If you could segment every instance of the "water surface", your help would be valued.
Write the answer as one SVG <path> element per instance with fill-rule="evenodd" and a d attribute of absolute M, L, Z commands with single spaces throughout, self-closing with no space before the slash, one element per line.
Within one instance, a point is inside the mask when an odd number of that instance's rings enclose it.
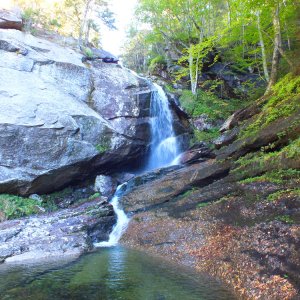
<path fill-rule="evenodd" d="M 151 257 L 143 253 L 119 247 L 101 248 L 96 252 L 85 255 L 74 262 L 60 266 L 56 263 L 40 265 L 22 265 L 4 270 L 0 267 L 0 299 L 23 299 L 46 300 L 75 299 L 89 299 L 96 300 L 101 299 L 148 300 L 166 300 L 171 299 L 190 300 L 221 300 L 234 299 L 233 295 L 222 285 L 208 277 L 190 272 L 180 267 L 176 267 L 156 258 Z"/>

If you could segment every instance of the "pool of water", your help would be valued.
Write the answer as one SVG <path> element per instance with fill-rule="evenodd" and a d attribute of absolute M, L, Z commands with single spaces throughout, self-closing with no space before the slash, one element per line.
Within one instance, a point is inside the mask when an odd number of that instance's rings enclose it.
<path fill-rule="evenodd" d="M 189 299 L 202 300 L 235 299 L 233 295 L 223 286 L 209 277 L 202 275 L 196 274 L 180 267 L 176 267 L 158 259 L 137 251 L 129 250 L 122 247 L 101 248 L 95 252 L 85 255 L 73 262 L 61 262 L 45 263 L 37 265 L 22 265 L 10 267 L 0 266 L 0 299 L 4 300 L 9 299 L 32 299 L 36 300 L 45 299 L 53 300 L 68 299 L 95 299 L 153 300 L 160 300 L 175 299 L 182 300 Z"/>

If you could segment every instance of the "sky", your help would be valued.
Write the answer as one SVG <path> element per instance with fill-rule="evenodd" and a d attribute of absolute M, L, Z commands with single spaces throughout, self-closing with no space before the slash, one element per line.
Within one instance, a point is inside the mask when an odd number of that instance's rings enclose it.
<path fill-rule="evenodd" d="M 104 49 L 116 55 L 121 55 L 121 48 L 124 42 L 126 35 L 126 29 L 134 16 L 134 10 L 137 0 L 109 0 L 110 8 L 115 14 L 116 24 L 117 30 L 109 30 L 103 26 L 102 37 L 102 45 Z M 0 0 L 0 7 L 11 9 L 13 0 Z M 51 2 L 51 0 L 48 1 Z"/>
<path fill-rule="evenodd" d="M 124 42 L 126 35 L 126 29 L 130 23 L 134 16 L 134 10 L 137 0 L 110 0 L 109 2 L 111 6 L 111 10 L 115 13 L 117 30 L 112 31 L 107 29 L 106 28 L 102 34 L 102 45 L 104 49 L 116 55 L 121 55 L 121 48 Z"/>

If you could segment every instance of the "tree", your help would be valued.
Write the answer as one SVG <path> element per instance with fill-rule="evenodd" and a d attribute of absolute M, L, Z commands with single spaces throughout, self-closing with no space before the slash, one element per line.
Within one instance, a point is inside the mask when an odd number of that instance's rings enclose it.
<path fill-rule="evenodd" d="M 92 31 L 94 33 L 92 38 L 99 38 L 99 34 L 102 25 L 106 26 L 112 29 L 115 29 L 115 21 L 113 12 L 109 10 L 108 2 L 104 0 L 54 0 L 50 8 L 47 0 L 36 0 L 32 1 L 28 0 L 15 0 L 15 2 L 23 11 L 23 15 L 28 23 L 28 27 L 51 29 L 55 28 L 58 33 L 65 35 L 71 35 L 77 38 L 79 47 L 86 46 L 90 39 Z"/>
<path fill-rule="evenodd" d="M 266 80 L 268 93 L 278 78 L 280 66 L 280 58 L 284 59 L 290 70 L 294 67 L 290 57 L 295 49 L 295 40 L 297 13 L 297 0 L 291 0 L 194 0 L 139 0 L 137 12 L 140 22 L 148 24 L 152 31 L 147 34 L 152 36 L 151 40 L 146 37 L 144 42 L 148 43 L 151 54 L 154 48 L 157 56 L 165 56 L 167 61 L 170 61 L 169 52 L 176 53 L 180 58 L 178 64 L 183 66 L 188 65 L 188 72 L 182 70 L 182 74 L 190 75 L 191 89 L 195 95 L 198 85 L 197 80 L 201 72 L 203 56 L 208 48 L 201 44 L 214 38 L 214 45 L 221 55 L 223 60 L 232 64 L 242 72 L 256 71 Z M 163 53 L 164 49 L 169 50 Z"/>

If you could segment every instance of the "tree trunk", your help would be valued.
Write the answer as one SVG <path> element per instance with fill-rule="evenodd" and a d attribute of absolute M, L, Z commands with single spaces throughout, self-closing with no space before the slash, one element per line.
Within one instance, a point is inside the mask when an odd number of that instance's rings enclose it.
<path fill-rule="evenodd" d="M 228 20 L 227 22 L 229 27 L 230 25 L 231 27 L 231 6 L 229 0 L 225 1 L 227 2 L 228 14 L 228 18 L 227 16 Z"/>
<path fill-rule="evenodd" d="M 87 22 L 87 29 L 85 33 L 85 39 L 84 46 L 86 46 L 88 44 L 89 40 L 89 38 L 91 26 L 90 22 Z"/>
<path fill-rule="evenodd" d="M 83 17 L 81 21 L 79 34 L 78 43 L 79 48 L 81 48 L 82 44 L 82 39 L 85 31 L 87 19 L 87 17 L 90 7 L 90 5 L 93 0 L 86 0 L 85 5 L 85 7 Z"/>
<path fill-rule="evenodd" d="M 276 82 L 277 80 L 278 71 L 279 67 L 280 55 L 279 49 L 281 49 L 281 42 L 282 44 L 281 37 L 280 21 L 279 16 L 279 5 L 277 5 L 273 10 L 273 17 L 274 37 L 274 47 L 272 60 L 272 64 L 270 78 L 265 94 L 268 94 L 271 90 L 271 89 Z"/>
<path fill-rule="evenodd" d="M 193 46 L 191 44 L 189 51 L 189 61 L 188 59 L 189 65 L 189 71 L 190 75 L 191 87 L 192 94 L 194 94 L 195 95 L 197 91 L 197 83 L 194 72 L 194 60 L 192 51 L 191 47 Z"/>
<path fill-rule="evenodd" d="M 257 24 L 259 35 L 260 43 L 261 47 L 262 57 L 263 66 L 264 76 L 267 82 L 269 82 L 269 74 L 267 66 L 267 59 L 266 55 L 265 46 L 262 33 L 260 22 L 260 12 L 257 12 Z"/>

